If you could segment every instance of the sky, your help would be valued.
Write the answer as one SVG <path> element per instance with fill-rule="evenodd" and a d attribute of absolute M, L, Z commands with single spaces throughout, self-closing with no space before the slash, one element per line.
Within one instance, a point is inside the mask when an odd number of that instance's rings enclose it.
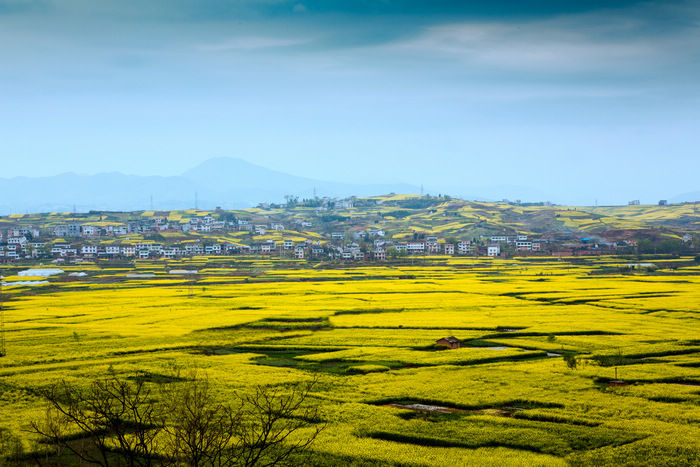
<path fill-rule="evenodd" d="M 234 157 L 295 175 L 345 182 L 403 182 L 458 194 L 478 194 L 480 186 L 526 187 L 553 201 L 586 204 L 624 203 L 632 199 L 653 202 L 700 189 L 700 1 L 526 1 L 264 0 L 0 0 L 0 177 L 47 176 L 67 172 L 90 174 L 115 171 L 141 175 L 176 175 L 212 157 Z"/>

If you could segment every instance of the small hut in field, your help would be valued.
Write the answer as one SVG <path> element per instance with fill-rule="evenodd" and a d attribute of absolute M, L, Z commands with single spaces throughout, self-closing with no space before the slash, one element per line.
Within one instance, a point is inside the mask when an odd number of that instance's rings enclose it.
<path fill-rule="evenodd" d="M 448 336 L 450 337 L 445 337 L 440 339 L 436 341 L 436 345 L 439 346 L 444 346 L 449 348 L 450 349 L 459 349 L 461 346 L 462 342 L 458 339 L 453 336 Z"/>

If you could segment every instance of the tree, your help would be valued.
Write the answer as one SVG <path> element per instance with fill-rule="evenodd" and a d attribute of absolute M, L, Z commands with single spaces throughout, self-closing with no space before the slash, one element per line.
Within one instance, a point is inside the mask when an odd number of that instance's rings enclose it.
<path fill-rule="evenodd" d="M 306 452 L 325 426 L 315 423 L 312 427 L 310 433 L 304 436 L 295 437 L 302 429 L 319 420 L 318 409 L 306 404 L 310 391 L 317 381 L 313 380 L 310 384 L 304 387 L 295 386 L 286 392 L 279 388 L 272 389 L 259 385 L 252 394 L 241 396 L 241 418 L 237 428 L 237 437 L 233 450 L 237 455 L 237 465 L 252 466 L 261 464 L 269 466 L 282 464 L 293 455 Z"/>
<path fill-rule="evenodd" d="M 232 401 L 221 402 L 217 398 L 207 377 L 192 371 L 185 377 L 164 385 L 159 393 L 152 394 L 141 376 L 133 381 L 119 379 L 115 376 L 93 382 L 86 390 L 61 382 L 41 392 L 49 403 L 44 421 L 32 423 L 32 429 L 52 448 L 51 459 L 78 459 L 86 463 L 104 466 L 116 465 L 141 466 L 161 465 L 270 466 L 282 464 L 294 456 L 305 453 L 325 426 L 319 423 L 318 408 L 308 406 L 308 397 L 317 380 L 303 386 L 296 385 L 283 389 L 258 386 L 248 394 L 236 393 Z"/>
<path fill-rule="evenodd" d="M 217 402 L 212 391 L 208 378 L 199 376 L 194 369 L 184 383 L 169 385 L 164 391 L 164 398 L 167 416 L 163 421 L 167 435 L 165 448 L 170 455 L 170 461 L 197 467 L 201 465 L 226 465 L 231 459 L 227 451 L 234 435 L 234 429 L 240 416 L 240 411 Z"/>
<path fill-rule="evenodd" d="M 70 385 L 64 381 L 39 392 L 50 403 L 43 421 L 31 423 L 32 430 L 43 438 L 44 442 L 53 448 L 58 456 L 65 450 L 85 462 L 105 466 L 114 465 L 117 458 L 130 466 L 150 466 L 157 457 L 156 439 L 161 429 L 157 422 L 156 408 L 152 401 L 152 396 L 142 377 L 137 377 L 134 382 L 118 379 L 114 376 L 95 381 L 86 389 Z"/>

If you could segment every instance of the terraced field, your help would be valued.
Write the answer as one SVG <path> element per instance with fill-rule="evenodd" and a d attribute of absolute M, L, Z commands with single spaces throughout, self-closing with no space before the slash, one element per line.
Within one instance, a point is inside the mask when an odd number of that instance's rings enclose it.
<path fill-rule="evenodd" d="M 22 439 L 26 452 L 38 448 L 26 427 L 42 415 L 44 404 L 35 391 L 59 379 L 83 386 L 110 371 L 125 378 L 144 371 L 156 385 L 165 384 L 176 366 L 195 366 L 206 372 L 222 396 L 263 384 L 279 386 L 319 378 L 311 397 L 328 425 L 313 446 L 312 463 L 431 465 L 443 464 L 542 465 L 586 464 L 659 465 L 698 465 L 700 459 L 700 269 L 690 257 L 632 269 L 616 258 L 577 259 L 539 258 L 504 260 L 477 258 L 424 258 L 405 265 L 346 268 L 314 268 L 291 261 L 222 257 L 138 263 L 133 267 L 69 266 L 42 285 L 11 285 L 29 280 L 17 267 L 2 269 L 9 285 L 3 289 L 7 353 L 0 361 L 0 429 Z M 462 340 L 461 349 L 440 350 L 433 344 L 447 335 Z"/>

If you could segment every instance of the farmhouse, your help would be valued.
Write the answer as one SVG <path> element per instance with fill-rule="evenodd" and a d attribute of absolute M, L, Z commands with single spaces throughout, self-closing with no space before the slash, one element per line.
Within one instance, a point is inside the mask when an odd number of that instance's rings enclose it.
<path fill-rule="evenodd" d="M 451 349 L 457 349 L 461 348 L 461 344 L 462 344 L 461 340 L 458 339 L 453 336 L 449 336 L 449 337 L 442 338 L 436 341 L 436 345 L 449 347 Z"/>

